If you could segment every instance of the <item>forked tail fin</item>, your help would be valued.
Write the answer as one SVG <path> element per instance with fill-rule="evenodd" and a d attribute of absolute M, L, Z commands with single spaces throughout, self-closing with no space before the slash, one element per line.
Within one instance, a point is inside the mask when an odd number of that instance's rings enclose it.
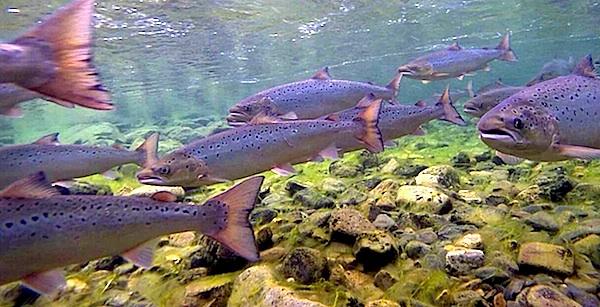
<path fill-rule="evenodd" d="M 446 88 L 436 105 L 437 106 L 442 106 L 444 113 L 440 119 L 442 119 L 458 125 L 462 126 L 467 125 L 452 103 L 449 93 L 449 87 Z"/>
<path fill-rule="evenodd" d="M 211 236 L 238 254 L 250 261 L 258 261 L 259 255 L 255 240 L 253 229 L 249 221 L 249 215 L 254 206 L 264 178 L 260 176 L 247 179 L 226 191 L 212 198 L 211 201 L 218 201 L 225 204 L 226 223 L 224 228 L 213 234 Z"/>
<path fill-rule="evenodd" d="M 47 99 L 67 107 L 78 105 L 83 107 L 101 110 L 109 110 L 113 109 L 108 93 L 100 83 L 95 69 L 91 63 L 92 59 L 92 21 L 94 5 L 94 0 L 74 0 L 73 2 L 58 10 L 43 22 L 32 29 L 13 42 L 18 45 L 20 39 L 26 40 L 35 39 L 43 41 L 49 45 L 52 51 L 52 56 L 57 68 L 54 76 L 47 82 L 37 87 L 28 89 L 42 94 Z"/>
<path fill-rule="evenodd" d="M 146 139 L 141 145 L 137 147 L 135 151 L 141 154 L 140 160 L 138 163 L 139 166 L 144 167 L 149 167 L 157 162 L 158 160 L 157 152 L 158 148 L 159 135 L 156 131 L 146 138 Z"/>
<path fill-rule="evenodd" d="M 380 110 L 381 109 L 382 99 L 376 99 L 373 94 L 369 94 L 358 103 L 357 107 L 362 107 L 363 109 L 354 120 L 361 123 L 362 127 L 361 131 L 355 136 L 359 141 L 364 144 L 369 151 L 374 152 L 381 152 L 384 148 L 383 138 L 380 130 L 378 126 Z"/>
<path fill-rule="evenodd" d="M 518 60 L 516 55 L 513 51 L 510 46 L 510 33 L 506 33 L 502 38 L 500 42 L 496 48 L 498 50 L 503 51 L 503 52 L 499 57 L 500 60 L 507 61 L 516 61 Z"/>

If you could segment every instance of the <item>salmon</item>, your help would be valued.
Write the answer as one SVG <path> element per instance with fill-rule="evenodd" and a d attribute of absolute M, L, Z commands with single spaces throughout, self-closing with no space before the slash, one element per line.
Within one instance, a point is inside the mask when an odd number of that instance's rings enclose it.
<path fill-rule="evenodd" d="M 40 94 L 26 89 L 18 86 L 11 83 L 0 83 L 0 114 L 5 116 L 12 117 L 20 117 L 23 115 L 21 109 L 18 105 L 23 102 L 38 98 L 44 97 Z"/>
<path fill-rule="evenodd" d="M 569 56 L 568 60 L 560 59 L 554 59 L 544 64 L 542 68 L 526 85 L 530 86 L 540 82 L 546 81 L 557 77 L 571 74 L 576 64 L 573 58 Z"/>
<path fill-rule="evenodd" d="M 0 83 L 10 83 L 19 87 L 36 93 L 45 99 L 70 108 L 77 106 L 100 110 L 111 110 L 113 106 L 106 90 L 101 84 L 96 71 L 91 62 L 92 56 L 92 23 L 94 4 L 94 0 L 74 0 L 69 4 L 59 9 L 44 21 L 11 42 L 0 44 Z M 1 111 L 6 115 L 17 115 L 21 112 L 14 100 L 29 101 L 29 96 L 12 96 L 6 99 L 14 102 L 0 101 Z M 12 104 L 11 109 L 5 106 Z"/>
<path fill-rule="evenodd" d="M 430 81 L 452 78 L 457 78 L 461 79 L 467 74 L 480 70 L 488 70 L 490 62 L 497 59 L 510 62 L 517 61 L 517 57 L 510 47 L 510 34 L 508 33 L 502 37 L 500 42 L 496 48 L 462 48 L 457 42 L 447 48 L 448 49 L 435 51 L 412 60 L 398 68 L 398 72 L 409 78 L 421 80 L 426 83 Z"/>
<path fill-rule="evenodd" d="M 148 198 L 109 196 L 70 196 L 60 195 L 48 184 L 42 172 L 29 177 L 16 182 L 0 192 L 0 280 L 0 285 L 20 280 L 28 287 L 40 293 L 52 295 L 65 285 L 65 278 L 60 268 L 68 265 L 81 263 L 107 256 L 119 255 L 143 268 L 151 267 L 157 237 L 185 231 L 196 231 L 214 238 L 241 256 L 255 262 L 259 257 L 248 215 L 254 206 L 263 178 L 256 177 L 245 180 L 227 191 L 208 200 L 201 206 L 189 203 L 175 203 L 176 196 L 167 192 L 159 192 Z"/>
<path fill-rule="evenodd" d="M 190 143 L 166 155 L 156 163 L 138 172 L 137 177 L 141 183 L 155 185 L 182 186 L 189 188 L 237 179 L 270 170 L 283 175 L 287 175 L 296 172 L 291 164 L 314 159 L 337 157 L 336 141 L 348 137 L 354 138 L 372 152 L 383 151 L 383 142 L 377 125 L 378 123 L 381 100 L 369 95 L 362 100 L 362 105 L 368 105 L 350 120 L 336 120 L 328 118 L 312 120 L 296 120 L 286 121 L 268 116 L 259 115 L 252 120 L 250 124 L 220 132 Z"/>
<path fill-rule="evenodd" d="M 258 114 L 262 113 L 289 119 L 314 119 L 353 107 L 365 96 L 372 93 L 377 99 L 394 100 L 398 91 L 401 75 L 397 74 L 386 87 L 363 82 L 331 79 L 327 66 L 317 72 L 312 78 L 282 85 L 267 89 L 242 100 L 230 109 L 227 120 L 231 126 L 238 126 L 248 122 Z"/>
<path fill-rule="evenodd" d="M 38 172 L 45 172 L 47 179 L 51 182 L 83 177 L 104 172 L 121 165 L 132 163 L 142 166 L 151 164 L 156 161 L 156 155 L 158 139 L 158 133 L 151 134 L 135 151 L 112 147 L 104 147 L 81 145 L 64 145 L 58 143 L 58 132 L 43 137 L 31 144 L 5 146 L 0 148 L 0 188 L 4 187 L 17 180 Z"/>
<path fill-rule="evenodd" d="M 591 56 L 589 55 L 580 61 L 572 74 L 537 83 L 509 97 L 488 112 L 479 120 L 478 128 L 481 140 L 489 146 L 506 155 L 537 161 L 556 161 L 572 159 L 595 159 L 600 158 L 600 123 L 597 118 L 600 114 L 600 80 L 595 71 Z"/>
<path fill-rule="evenodd" d="M 481 89 L 476 93 L 470 93 L 470 98 L 464 105 L 464 112 L 475 117 L 480 117 L 504 100 L 509 97 L 526 88 L 522 86 L 512 86 L 506 85 L 499 81 L 482 89 Z"/>

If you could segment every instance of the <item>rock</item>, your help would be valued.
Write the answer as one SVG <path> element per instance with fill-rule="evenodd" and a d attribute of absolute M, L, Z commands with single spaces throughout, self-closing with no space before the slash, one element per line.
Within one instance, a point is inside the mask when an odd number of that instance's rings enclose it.
<path fill-rule="evenodd" d="M 375 286 L 373 277 L 369 275 L 356 270 L 345 270 L 338 266 L 337 268 L 333 268 L 331 274 L 330 281 L 334 283 L 342 286 L 363 300 L 371 300 L 378 299 L 384 296 L 384 292 Z M 359 305 L 351 305 L 354 306 L 361 306 Z"/>
<path fill-rule="evenodd" d="M 521 270 L 524 268 L 531 268 L 546 271 L 569 275 L 573 274 L 574 268 L 574 258 L 571 251 L 561 246 L 538 242 L 530 242 L 522 245 L 520 249 L 517 261 Z"/>
<path fill-rule="evenodd" d="M 65 195 L 113 195 L 111 188 L 107 185 L 98 184 L 94 184 L 80 181 L 72 181 L 74 182 L 61 183 L 57 183 L 53 186 L 58 190 L 60 194 Z"/>
<path fill-rule="evenodd" d="M 258 231 L 256 238 L 256 243 L 259 250 L 260 251 L 262 251 L 272 247 L 274 244 L 272 237 L 273 237 L 273 232 L 271 228 L 269 227 L 264 227 Z"/>
<path fill-rule="evenodd" d="M 550 232 L 557 232 L 559 229 L 559 225 L 555 219 L 551 215 L 544 211 L 540 211 L 533 214 L 525 219 L 525 223 L 531 226 L 537 230 L 544 230 Z"/>
<path fill-rule="evenodd" d="M 521 279 L 512 279 L 509 283 L 504 289 L 503 294 L 505 299 L 508 300 L 514 300 L 521 291 L 525 285 L 525 281 Z"/>
<path fill-rule="evenodd" d="M 161 192 L 168 192 L 175 195 L 178 200 L 182 200 L 185 195 L 185 190 L 181 187 L 157 186 L 147 185 L 143 185 L 129 192 L 123 194 L 123 196 L 142 197 L 150 197 L 156 193 Z"/>
<path fill-rule="evenodd" d="M 335 204 L 334 200 L 329 197 L 324 196 L 315 190 L 311 188 L 307 188 L 301 190 L 294 194 L 293 198 L 294 202 L 295 202 L 306 208 L 314 209 L 327 208 L 334 208 Z"/>
<path fill-rule="evenodd" d="M 328 196 L 334 197 L 344 192 L 347 188 L 343 181 L 338 179 L 332 178 L 326 178 L 320 182 L 320 189 Z"/>
<path fill-rule="evenodd" d="M 572 299 L 578 303 L 583 307 L 596 307 L 600 306 L 600 299 L 593 294 L 587 292 L 572 285 L 568 285 L 566 291 L 563 290 L 568 297 Z"/>
<path fill-rule="evenodd" d="M 181 304 L 183 306 L 195 307 L 208 306 L 227 306 L 227 302 L 232 291 L 235 275 L 231 274 L 222 274 L 220 275 L 206 277 L 192 282 L 186 285 L 185 287 L 183 300 Z"/>
<path fill-rule="evenodd" d="M 104 303 L 105 306 L 118 307 L 122 307 L 127 306 L 129 301 L 131 298 L 131 294 L 127 292 L 123 291 L 115 290 L 112 290 L 108 291 L 107 296 L 108 297 Z"/>
<path fill-rule="evenodd" d="M 318 250 L 304 247 L 300 247 L 292 250 L 284 259 L 282 263 L 282 273 L 287 278 L 292 278 L 297 282 L 304 284 L 314 283 L 327 275 L 327 261 Z"/>
<path fill-rule="evenodd" d="M 482 162 L 491 160 L 493 155 L 491 151 L 486 151 L 475 155 L 474 157 L 477 163 L 478 162 Z"/>
<path fill-rule="evenodd" d="M 465 225 L 447 224 L 440 228 L 437 233 L 438 237 L 445 240 L 453 240 L 462 234 L 466 232 L 473 232 L 478 230 L 478 228 L 473 225 Z"/>
<path fill-rule="evenodd" d="M 431 247 L 428 245 L 424 243 L 419 241 L 413 240 L 414 241 L 410 241 L 405 245 L 404 250 L 409 258 L 413 259 L 417 259 L 422 257 L 431 251 Z"/>
<path fill-rule="evenodd" d="M 548 307 L 552 306 L 571 307 L 581 307 L 581 305 L 574 301 L 570 299 L 558 290 L 552 287 L 544 285 L 538 285 L 531 288 L 527 290 L 526 300 L 527 304 L 532 307 Z"/>
<path fill-rule="evenodd" d="M 423 211 L 431 213 L 443 214 L 448 212 L 452 209 L 450 198 L 445 194 L 434 188 L 423 186 L 406 185 L 399 187 L 396 198 L 396 203 L 401 206 L 410 211 Z"/>
<path fill-rule="evenodd" d="M 423 229 L 416 232 L 416 240 L 420 241 L 426 244 L 431 244 L 438 240 L 438 237 L 436 233 L 430 228 L 425 228 L 427 229 Z"/>
<path fill-rule="evenodd" d="M 196 233 L 192 231 L 188 231 L 188 232 L 177 233 L 169 235 L 168 237 L 169 245 L 176 247 L 187 247 L 192 245 L 195 243 L 197 238 Z"/>
<path fill-rule="evenodd" d="M 491 284 L 504 284 L 504 282 L 510 279 L 511 275 L 506 271 L 496 267 L 490 266 L 484 266 L 477 269 L 473 272 L 475 276 L 480 279 L 484 282 Z"/>
<path fill-rule="evenodd" d="M 400 305 L 398 303 L 391 301 L 383 299 L 379 299 L 381 300 L 376 300 L 367 302 L 364 306 L 367 307 L 400 307 Z"/>
<path fill-rule="evenodd" d="M 568 178 L 565 170 L 561 167 L 557 167 L 554 169 L 549 171 L 549 172 L 539 176 L 536 181 L 536 185 L 540 188 L 539 194 L 543 197 L 552 201 L 559 201 L 563 199 L 567 193 L 573 190 L 575 183 Z"/>
<path fill-rule="evenodd" d="M 117 267 L 120 265 L 125 263 L 125 261 L 122 257 L 118 256 L 114 256 L 112 257 L 107 257 L 103 258 L 91 263 L 95 263 L 95 265 L 93 265 L 95 271 L 105 270 L 108 271 L 112 271 Z"/>
<path fill-rule="evenodd" d="M 397 228 L 396 222 L 389 216 L 386 214 L 379 214 L 375 219 L 372 224 L 379 229 L 384 230 L 393 230 L 393 228 Z"/>
<path fill-rule="evenodd" d="M 400 167 L 400 163 L 395 159 L 390 159 L 381 169 L 381 173 L 390 174 L 392 174 L 396 172 Z"/>
<path fill-rule="evenodd" d="M 464 291 L 459 291 L 453 294 L 453 302 L 458 306 L 484 306 L 485 299 L 483 298 L 483 294 L 484 294 L 482 290 L 477 291 L 473 290 L 462 290 Z"/>
<path fill-rule="evenodd" d="M 287 251 L 285 248 L 281 247 L 273 247 L 260 253 L 260 259 L 263 261 L 268 262 L 273 261 L 278 261 L 282 259 L 287 255 Z"/>
<path fill-rule="evenodd" d="M 471 234 L 467 234 L 460 238 L 460 239 L 456 241 L 455 246 L 461 247 L 469 249 L 483 249 L 483 241 L 481 235 L 477 233 L 473 233 Z"/>
<path fill-rule="evenodd" d="M 307 186 L 302 184 L 295 181 L 288 181 L 287 183 L 286 181 L 285 190 L 290 194 L 288 195 L 293 196 L 298 192 L 307 188 Z"/>
<path fill-rule="evenodd" d="M 380 270 L 374 277 L 374 285 L 380 289 L 384 291 L 385 291 L 397 282 L 398 282 L 398 278 L 393 275 L 393 274 L 386 270 Z"/>
<path fill-rule="evenodd" d="M 364 217 L 362 215 L 358 210 L 344 208 L 346 209 L 338 209 L 333 211 L 330 218 L 330 228 L 332 235 L 331 239 L 335 241 L 343 242 L 351 244 L 355 242 L 356 238 L 363 233 L 372 232 L 376 230 L 376 227 Z"/>
<path fill-rule="evenodd" d="M 259 265 L 248 268 L 237 277 L 234 283 L 231 295 L 226 306 L 235 307 L 255 306 L 262 307 L 286 306 L 293 307 L 326 307 L 326 305 L 313 301 L 301 298 L 292 290 L 286 287 L 279 286 L 270 269 L 265 265 Z"/>
<path fill-rule="evenodd" d="M 421 185 L 430 187 L 453 188 L 459 187 L 460 183 L 460 178 L 457 171 L 450 166 L 446 165 L 439 165 L 430 167 L 420 172 L 415 179 L 417 185 Z"/>
<path fill-rule="evenodd" d="M 208 269 L 210 274 L 232 272 L 243 268 L 248 262 L 220 243 L 206 236 L 200 236 L 198 247 L 189 255 L 189 268 L 191 269 L 200 267 L 204 267 Z"/>
<path fill-rule="evenodd" d="M 263 225 L 271 222 L 273 219 L 277 217 L 278 213 L 278 212 L 270 208 L 258 208 L 253 210 L 250 216 L 250 221 L 254 224 L 259 225 Z"/>
<path fill-rule="evenodd" d="M 409 165 L 404 165 L 395 170 L 395 175 L 397 175 L 403 177 L 413 177 L 417 176 L 420 172 L 428 168 L 427 167 L 426 165 L 416 164 L 407 164 Z"/>
<path fill-rule="evenodd" d="M 468 154 L 464 152 L 460 152 L 451 158 L 452 166 L 459 168 L 466 168 L 470 167 L 471 163 L 470 158 Z"/>
<path fill-rule="evenodd" d="M 600 236 L 596 234 L 591 234 L 582 239 L 577 241 L 574 245 L 574 249 L 580 253 L 588 256 L 594 266 L 600 268 Z"/>
<path fill-rule="evenodd" d="M 455 249 L 457 250 L 452 250 L 446 253 L 445 260 L 446 258 L 446 269 L 450 274 L 457 275 L 465 275 L 470 274 L 473 270 L 483 266 L 485 257 L 483 251 L 479 250 L 471 249 Z"/>
<path fill-rule="evenodd" d="M 398 255 L 398 250 L 397 243 L 393 237 L 386 232 L 380 231 L 375 231 L 377 232 L 364 233 L 359 236 L 356 241 L 353 248 L 353 253 L 357 260 L 369 271 L 377 269 L 395 260 Z"/>
<path fill-rule="evenodd" d="M 332 162 L 329 167 L 329 174 L 335 177 L 346 178 L 353 178 L 358 176 L 363 170 L 361 166 L 357 164 L 350 164 L 347 162 L 340 160 Z"/>
<path fill-rule="evenodd" d="M 359 162 L 362 166 L 365 169 L 372 168 L 377 166 L 384 162 L 380 160 L 378 155 L 370 152 L 366 150 L 363 150 L 359 152 L 358 158 Z"/>

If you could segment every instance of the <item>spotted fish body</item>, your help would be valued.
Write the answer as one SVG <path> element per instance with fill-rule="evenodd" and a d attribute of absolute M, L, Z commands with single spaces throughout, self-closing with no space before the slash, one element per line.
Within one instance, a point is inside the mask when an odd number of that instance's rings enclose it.
<path fill-rule="evenodd" d="M 497 59 L 507 61 L 516 61 L 516 57 L 510 47 L 509 38 L 509 34 L 506 34 L 496 48 L 473 48 L 467 49 L 463 48 L 456 43 L 444 50 L 440 50 L 421 56 L 398 68 L 398 71 L 409 78 L 427 81 L 438 80 L 450 78 L 460 78 L 466 74 L 479 70 L 486 69 L 490 62 Z"/>
<path fill-rule="evenodd" d="M 255 177 L 247 180 L 226 192 L 209 200 L 203 206 L 144 198 L 108 196 L 67 196 L 57 195 L 48 187 L 26 187 L 24 192 L 11 190 L 12 186 L 0 194 L 0 276 L 0 285 L 22 279 L 33 289 L 43 293 L 50 292 L 65 281 L 48 285 L 49 276 L 53 274 L 52 270 L 71 264 L 81 263 L 102 257 L 122 254 L 125 258 L 145 267 L 151 265 L 153 244 L 144 244 L 160 236 L 186 231 L 197 231 L 216 239 L 248 259 L 258 260 L 252 229 L 247 219 L 253 206 L 263 178 Z M 43 173 L 31 177 L 36 181 L 43 180 Z"/>
<path fill-rule="evenodd" d="M 88 176 L 104 172 L 121 165 L 132 163 L 142 166 L 156 154 L 158 135 L 154 134 L 135 151 L 131 151 L 110 147 L 102 147 L 82 145 L 67 145 L 57 144 L 57 134 L 52 134 L 44 137 L 32 144 L 4 146 L 0 150 L 0 188 L 5 187 L 15 181 L 41 171 L 45 172 L 47 179 L 53 182 Z"/>
<path fill-rule="evenodd" d="M 380 114 L 379 127 L 384 141 L 388 141 L 412 134 L 422 134 L 421 125 L 435 119 L 445 120 L 455 124 L 463 126 L 465 123 L 452 104 L 447 90 L 438 98 L 438 102 L 432 105 L 425 105 L 423 102 L 416 105 L 383 105 Z M 343 152 L 359 149 L 361 145 L 354 139 L 350 138 L 346 138 L 335 143 L 340 147 Z M 356 116 L 358 109 L 350 109 L 339 113 L 340 120 L 347 120 Z"/>
<path fill-rule="evenodd" d="M 293 172 L 290 163 L 305 161 L 318 157 L 334 145 L 338 140 L 347 136 L 360 139 L 363 145 L 373 151 L 379 151 L 384 148 L 376 125 L 381 101 L 371 98 L 375 101 L 351 120 L 338 121 L 325 119 L 316 120 L 272 121 L 261 123 L 255 123 L 218 133 L 188 144 L 164 157 L 157 163 L 139 172 L 137 176 L 139 181 L 146 184 L 165 185 L 179 185 L 187 187 L 193 187 L 215 183 L 221 181 L 233 180 L 273 169 L 278 172 L 286 171 Z"/>
<path fill-rule="evenodd" d="M 23 102 L 42 97 L 41 95 L 23 88 L 17 86 L 9 83 L 0 83 L 0 114 L 11 117 L 19 117 L 22 115 L 22 111 L 17 105 Z"/>
<path fill-rule="evenodd" d="M 524 89 L 526 87 L 514 86 L 509 86 L 501 84 L 498 86 L 479 92 L 466 102 L 464 106 L 464 111 L 469 114 L 476 117 L 480 117 L 484 114 L 503 101 L 507 98 L 511 96 Z"/>
<path fill-rule="evenodd" d="M 331 79 L 325 67 L 311 78 L 306 80 L 281 85 L 265 90 L 242 100 L 229 110 L 230 114 L 226 117 L 231 126 L 235 126 L 248 122 L 259 113 L 271 114 L 275 116 L 290 115 L 295 119 L 313 119 L 346 109 L 354 107 L 362 98 L 371 93 L 378 99 L 395 100 L 401 76 L 397 75 L 387 87 L 374 85 L 363 82 Z"/>
<path fill-rule="evenodd" d="M 598 120 L 600 113 L 600 81 L 594 71 L 591 57 L 589 56 L 582 60 L 571 75 L 559 77 L 533 85 L 506 99 L 483 116 L 478 125 L 482 140 L 487 144 L 505 153 L 532 160 L 551 161 L 578 158 L 587 159 L 600 157 L 600 124 Z"/>
<path fill-rule="evenodd" d="M 542 68 L 526 85 L 530 86 L 534 84 L 552 79 L 557 77 L 571 74 L 576 64 L 571 56 L 568 60 L 560 59 L 554 59 L 544 64 Z"/>

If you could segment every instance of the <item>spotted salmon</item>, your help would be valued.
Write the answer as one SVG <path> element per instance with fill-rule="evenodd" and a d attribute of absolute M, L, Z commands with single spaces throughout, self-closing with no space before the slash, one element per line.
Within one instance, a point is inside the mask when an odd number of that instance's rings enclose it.
<path fill-rule="evenodd" d="M 306 80 L 280 85 L 260 92 L 242 100 L 230 109 L 227 119 L 230 125 L 235 126 L 243 125 L 259 113 L 271 114 L 277 117 L 285 117 L 289 119 L 313 119 L 346 109 L 354 107 L 362 98 L 371 93 L 378 99 L 395 100 L 402 75 L 398 74 L 385 87 L 363 82 L 331 79 L 327 66 L 317 72 L 312 78 Z"/>
<path fill-rule="evenodd" d="M 488 70 L 490 62 L 497 59 L 505 61 L 516 61 L 517 57 L 510 47 L 510 35 L 506 33 L 496 48 L 463 48 L 457 43 L 455 43 L 444 50 L 435 51 L 417 58 L 399 67 L 398 72 L 409 78 L 421 80 L 425 82 L 450 78 L 457 78 L 461 79 L 466 74 L 479 70 Z"/>
<path fill-rule="evenodd" d="M 591 159 L 600 158 L 600 123 L 597 118 L 600 114 L 600 81 L 595 72 L 591 56 L 588 55 L 578 64 L 573 73 L 567 76 L 563 76 L 535 84 L 509 97 L 484 115 L 479 121 L 478 126 L 481 140 L 489 146 L 505 154 L 527 159 L 539 161 L 554 161 L 570 159 Z"/>
<path fill-rule="evenodd" d="M 464 103 L 464 111 L 470 115 L 476 117 L 480 117 L 504 100 L 509 97 L 525 88 L 521 86 L 512 86 L 506 85 L 499 81 L 491 86 L 487 86 L 481 89 L 476 93 L 470 93 L 471 98 Z"/>
<path fill-rule="evenodd" d="M 377 126 L 381 100 L 371 95 L 360 101 L 364 105 L 368 105 L 350 120 L 336 120 L 328 119 L 283 121 L 279 119 L 259 115 L 252 120 L 250 124 L 220 132 L 188 144 L 162 158 L 156 163 L 138 172 L 137 177 L 140 182 L 145 184 L 193 187 L 241 178 L 272 169 L 279 174 L 287 175 L 295 171 L 291 164 L 321 157 L 335 157 L 337 152 L 335 143 L 339 140 L 348 137 L 356 138 L 362 145 L 371 151 L 376 152 L 384 150 L 380 132 Z"/>
<path fill-rule="evenodd" d="M 151 164 L 156 160 L 156 154 L 158 139 L 158 134 L 153 134 L 141 145 L 134 151 L 111 147 L 103 147 L 82 145 L 58 144 L 58 132 L 43 137 L 31 144 L 5 146 L 0 148 L 0 188 L 4 187 L 17 180 L 37 172 L 43 171 L 51 182 L 87 176 L 108 171 L 114 167 L 130 163 L 134 163 L 141 166 Z"/>
<path fill-rule="evenodd" d="M 59 9 L 44 21 L 11 42 L 5 43 L 0 43 L 0 83 L 11 83 L 21 88 L 34 92 L 48 100 L 67 107 L 79 106 L 101 110 L 109 110 L 113 108 L 107 92 L 99 82 L 96 71 L 91 63 L 92 27 L 94 0 L 74 0 L 69 4 Z M 30 96 L 23 96 L 22 91 L 13 91 L 13 95 L 4 94 L 3 99 L 0 103 L 2 114 L 15 116 L 21 112 L 15 101 L 23 102 L 30 99 Z M 6 105 L 13 105 L 9 109 Z"/>
<path fill-rule="evenodd" d="M 245 180 L 227 191 L 208 200 L 202 205 L 175 202 L 175 195 L 165 192 L 156 193 L 150 198 L 107 196 L 61 196 L 46 182 L 42 172 L 14 183 L 0 193 L 0 280 L 0 285 L 20 280 L 28 287 L 40 293 L 51 294 L 65 285 L 64 275 L 60 270 L 63 266 L 80 263 L 107 256 L 119 255 L 141 267 L 150 268 L 157 237 L 185 231 L 197 231 L 215 239 L 250 261 L 258 260 L 258 254 L 248 216 L 255 203 L 263 178 L 256 177 Z"/>
<path fill-rule="evenodd" d="M 384 141 L 394 140 L 403 136 L 413 134 L 420 135 L 424 133 L 420 126 L 434 119 L 440 119 L 462 126 L 466 124 L 453 105 L 450 97 L 448 87 L 433 105 L 426 105 L 422 100 L 415 105 L 394 105 L 388 104 L 383 106 L 380 112 L 379 127 Z M 346 137 L 335 143 L 344 152 L 355 150 L 360 148 L 360 144 L 354 139 Z M 338 113 L 340 120 L 349 120 L 355 117 L 360 110 L 359 108 L 355 108 L 344 111 Z"/>
<path fill-rule="evenodd" d="M 568 60 L 560 59 L 554 59 L 544 64 L 542 68 L 526 85 L 530 86 L 534 84 L 552 79 L 557 77 L 571 74 L 576 64 L 571 56 Z"/>

